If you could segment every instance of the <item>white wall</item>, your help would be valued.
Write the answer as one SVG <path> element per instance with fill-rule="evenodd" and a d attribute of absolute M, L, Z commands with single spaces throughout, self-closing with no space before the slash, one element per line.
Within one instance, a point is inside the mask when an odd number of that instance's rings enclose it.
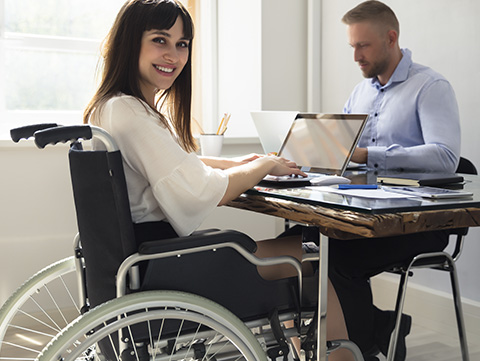
<path fill-rule="evenodd" d="M 460 111 L 462 132 L 462 155 L 472 160 L 480 170 L 480 148 L 478 140 L 480 135 L 480 126 L 477 103 L 480 96 L 480 44 L 478 38 L 480 31 L 480 23 L 477 18 L 480 13 L 480 1 L 470 0 L 386 0 L 385 2 L 395 11 L 400 23 L 400 46 L 409 48 L 413 53 L 413 61 L 430 66 L 445 76 L 452 84 L 455 90 Z M 358 66 L 354 63 L 352 51 L 347 41 L 345 25 L 341 24 L 341 18 L 345 12 L 361 2 L 354 0 L 322 0 L 322 107 L 324 112 L 337 112 L 341 110 L 354 85 L 362 79 Z M 480 289 L 477 278 L 480 273 L 480 263 L 477 259 L 480 255 L 480 229 L 472 228 L 467 238 L 464 253 L 460 259 L 458 265 L 462 296 L 475 300 L 480 302 Z M 443 291 L 449 291 L 449 282 L 446 276 L 442 277 L 436 272 L 423 271 L 417 274 L 411 281 Z"/>
<path fill-rule="evenodd" d="M 306 111 L 307 103 L 306 71 L 307 63 L 307 1 L 278 0 L 262 0 L 262 110 L 283 110 Z"/>

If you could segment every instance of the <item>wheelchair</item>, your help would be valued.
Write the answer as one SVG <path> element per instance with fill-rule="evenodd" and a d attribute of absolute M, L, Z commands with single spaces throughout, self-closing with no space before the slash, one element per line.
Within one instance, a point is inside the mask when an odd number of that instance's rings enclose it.
<path fill-rule="evenodd" d="M 256 243 L 246 235 L 232 230 L 203 230 L 186 237 L 165 238 L 161 236 L 162 228 L 158 226 L 160 239 L 139 239 L 131 217 L 121 154 L 113 138 L 101 128 L 90 126 L 59 126 L 53 124 L 20 128 L 16 138 L 27 138 L 33 134 L 35 142 L 39 148 L 62 142 L 70 142 L 69 160 L 79 234 L 75 246 L 75 268 L 82 307 L 77 310 L 81 314 L 51 338 L 38 356 L 39 360 L 205 360 L 317 360 L 316 341 L 318 281 L 316 277 L 303 277 L 299 260 L 288 256 L 260 259 L 255 256 Z M 287 263 L 297 271 L 297 277 L 272 281 L 265 280 L 258 274 L 257 266 L 268 266 Z M 339 348 L 349 348 L 357 361 L 364 361 L 360 351 L 350 340 L 328 341 L 328 354 Z M 85 150 L 90 142 L 98 142 L 105 150 Z M 293 345 L 293 339 L 298 339 L 302 347 L 299 353 Z"/>

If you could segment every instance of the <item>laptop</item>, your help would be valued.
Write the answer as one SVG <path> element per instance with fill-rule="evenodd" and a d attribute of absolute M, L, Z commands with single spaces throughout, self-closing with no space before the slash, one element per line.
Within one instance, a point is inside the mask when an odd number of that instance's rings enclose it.
<path fill-rule="evenodd" d="M 278 155 L 296 162 L 309 176 L 308 178 L 296 178 L 289 176 L 282 177 L 268 176 L 263 180 L 268 182 L 293 183 L 310 183 L 323 185 L 332 184 L 346 183 L 348 181 L 343 176 L 359 140 L 368 119 L 368 114 L 332 114 L 310 113 L 298 113 L 289 130 L 279 150 Z M 325 183 L 313 178 L 321 176 L 325 179 Z M 338 178 L 326 177 L 324 176 L 338 176 Z"/>
<path fill-rule="evenodd" d="M 293 111 L 252 111 L 251 116 L 258 134 L 261 144 L 265 154 L 273 153 L 278 154 L 279 151 L 295 119 L 299 112 Z"/>

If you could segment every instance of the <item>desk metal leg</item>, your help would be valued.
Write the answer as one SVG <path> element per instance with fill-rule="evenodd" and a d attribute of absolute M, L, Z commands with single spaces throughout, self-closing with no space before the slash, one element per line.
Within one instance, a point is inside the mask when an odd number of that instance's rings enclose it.
<path fill-rule="evenodd" d="M 326 341 L 327 327 L 326 319 L 327 307 L 328 270 L 328 237 L 320 233 L 319 242 L 319 289 L 318 312 L 317 350 L 317 361 L 327 361 L 327 345 Z"/>

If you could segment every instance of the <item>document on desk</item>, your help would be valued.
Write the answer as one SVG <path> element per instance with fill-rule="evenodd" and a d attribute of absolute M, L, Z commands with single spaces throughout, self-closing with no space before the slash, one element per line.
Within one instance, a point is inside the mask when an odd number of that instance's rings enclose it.
<path fill-rule="evenodd" d="M 398 193 L 390 192 L 386 191 L 380 187 L 376 189 L 367 189 L 363 188 L 357 189 L 353 188 L 347 189 L 338 189 L 338 187 L 322 186 L 318 186 L 314 187 L 305 187 L 312 190 L 332 193 L 349 196 L 359 197 L 364 198 L 381 199 L 409 198 L 413 196 Z"/>

